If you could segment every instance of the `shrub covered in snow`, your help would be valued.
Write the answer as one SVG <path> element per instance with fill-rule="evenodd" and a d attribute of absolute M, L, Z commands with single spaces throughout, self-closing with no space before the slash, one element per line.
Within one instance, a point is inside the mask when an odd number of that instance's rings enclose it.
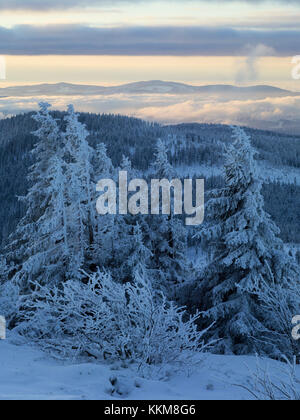
<path fill-rule="evenodd" d="M 171 364 L 179 367 L 190 363 L 189 355 L 201 351 L 205 347 L 202 341 L 203 333 L 197 330 L 196 322 L 198 315 L 186 319 L 185 310 L 167 302 L 164 296 L 155 294 L 142 272 L 136 270 L 135 277 L 135 284 L 120 284 L 113 281 L 109 273 L 99 271 L 87 278 L 86 282 L 68 281 L 61 287 L 55 287 L 51 288 L 35 285 L 35 291 L 24 300 L 22 314 L 25 320 L 17 327 L 21 333 L 39 342 L 44 348 L 58 353 L 65 356 L 76 356 L 88 354 L 100 359 L 115 360 L 127 360 L 138 363 L 140 368 L 146 365 L 156 365 Z"/>
<path fill-rule="evenodd" d="M 280 400 L 291 401 L 300 401 L 300 378 L 296 368 L 295 360 L 292 362 L 286 360 L 287 363 L 285 367 L 277 370 L 277 372 L 270 372 L 268 367 L 262 367 L 258 360 L 256 370 L 257 371 L 251 372 L 251 383 L 250 387 L 241 386 L 249 391 L 249 392 L 255 399 L 260 400 L 276 401 Z"/>
<path fill-rule="evenodd" d="M 284 285 L 280 284 L 276 284 L 274 277 L 270 269 L 269 275 L 270 281 L 268 282 L 262 280 L 263 287 L 256 293 L 262 309 L 265 315 L 267 329 L 261 336 L 261 340 L 264 341 L 264 345 L 269 347 L 268 354 L 273 357 L 278 358 L 287 358 L 291 361 L 295 356 L 298 363 L 300 360 L 300 342 L 295 340 L 292 336 L 291 332 L 292 326 L 292 319 L 298 314 L 300 314 L 300 293 L 298 281 L 290 278 L 288 284 Z"/>
<path fill-rule="evenodd" d="M 6 282 L 0 285 L 0 315 L 4 316 L 7 322 L 7 326 L 10 327 L 14 326 L 14 322 L 16 321 L 16 315 L 18 314 L 21 301 L 19 293 L 19 287 L 10 282 Z"/>

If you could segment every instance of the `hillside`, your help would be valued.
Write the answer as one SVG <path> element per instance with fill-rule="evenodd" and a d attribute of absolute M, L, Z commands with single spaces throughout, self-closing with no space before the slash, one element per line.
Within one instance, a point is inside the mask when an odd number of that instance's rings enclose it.
<path fill-rule="evenodd" d="M 145 173 L 153 160 L 153 149 L 158 138 L 165 138 L 169 145 L 171 162 L 177 168 L 179 176 L 205 177 L 207 189 L 222 185 L 222 173 L 224 149 L 231 138 L 231 130 L 229 126 L 201 124 L 184 124 L 176 126 L 164 127 L 154 124 L 149 124 L 137 119 L 110 115 L 81 114 L 81 119 L 86 125 L 91 134 L 89 139 L 92 147 L 101 141 L 108 145 L 109 154 L 115 165 L 119 165 L 123 155 L 129 156 L 134 167 Z M 284 241 L 291 243 L 300 243 L 300 229 L 298 215 L 300 204 L 300 138 L 271 132 L 248 129 L 255 147 L 259 153 L 258 157 L 262 176 L 265 182 L 264 191 L 267 209 L 280 227 Z M 0 211 L 0 242 L 5 240 L 15 227 L 24 210 L 22 204 L 17 201 L 17 196 L 24 195 L 28 187 L 26 176 L 32 161 L 30 152 L 36 140 L 32 133 L 36 127 L 30 113 L 0 121 L 0 197 L 2 205 Z M 63 117 L 62 113 L 54 113 L 59 120 Z"/>

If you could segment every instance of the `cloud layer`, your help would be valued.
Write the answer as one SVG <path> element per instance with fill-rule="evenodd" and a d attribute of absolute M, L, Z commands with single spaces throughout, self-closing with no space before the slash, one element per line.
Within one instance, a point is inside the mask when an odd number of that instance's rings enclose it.
<path fill-rule="evenodd" d="M 168 95 L 126 95 L 101 96 L 53 97 L 46 100 L 52 104 L 54 109 L 64 110 L 69 103 L 73 103 L 78 111 L 101 113 L 117 113 L 134 116 L 151 121 L 155 121 L 165 124 L 173 124 L 186 122 L 235 124 L 248 126 L 265 130 L 272 130 L 294 134 L 300 134 L 300 97 L 267 98 L 263 100 L 215 101 L 211 98 L 201 100 L 198 96 Z M 42 99 L 33 97 L 24 99 L 25 98 L 0 98 L 0 115 L 9 115 L 37 109 L 37 103 Z"/>
<path fill-rule="evenodd" d="M 172 124 L 180 122 L 193 122 L 216 123 L 245 125 L 257 128 L 300 133 L 300 98 L 289 97 L 283 98 L 271 98 L 263 100 L 235 101 L 229 101 L 225 103 L 200 101 L 196 99 L 190 99 L 165 106 L 148 106 L 137 111 L 135 115 L 144 119 L 157 121 Z"/>
<path fill-rule="evenodd" d="M 41 11 L 58 9 L 66 9 L 80 7 L 80 8 L 96 6 L 111 6 L 123 4 L 146 3 L 148 2 L 145 0 L 41 0 L 0 0 L 0 10 L 36 10 Z M 218 3 L 232 3 L 236 2 L 241 3 L 264 3 L 269 1 L 267 0 L 212 0 Z M 296 0 L 273 0 L 273 3 L 279 3 L 284 4 L 288 3 L 298 5 L 300 1 Z M 196 3 L 202 3 L 207 0 L 184 0 Z M 171 3 L 179 2 L 183 0 L 159 0 Z"/>
<path fill-rule="evenodd" d="M 206 56 L 227 56 L 248 55 L 248 50 L 262 44 L 266 45 L 279 56 L 291 56 L 299 54 L 299 48 L 300 30 L 250 30 L 223 28 L 160 26 L 162 27 L 136 27 L 98 28 L 79 25 L 56 25 L 40 26 L 21 25 L 8 29 L 0 26 L 0 48 L 1 54 L 16 55 L 40 55 L 45 54 L 68 55 L 134 55 L 195 56 L 199 55 Z"/>

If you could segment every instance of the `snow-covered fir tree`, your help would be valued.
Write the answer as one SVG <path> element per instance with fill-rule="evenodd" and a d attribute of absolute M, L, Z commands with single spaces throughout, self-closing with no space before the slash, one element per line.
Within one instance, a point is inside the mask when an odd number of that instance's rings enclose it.
<path fill-rule="evenodd" d="M 187 229 L 184 227 L 181 219 L 173 215 L 172 210 L 170 215 L 151 216 L 149 224 L 150 228 L 150 237 L 152 244 L 152 260 L 153 268 L 157 274 L 157 287 L 160 287 L 169 298 L 173 299 L 177 299 L 179 290 L 183 283 L 188 280 L 192 274 L 192 266 L 188 261 L 187 254 Z M 169 161 L 167 146 L 160 138 L 157 143 L 155 154 L 155 159 L 152 165 L 152 177 L 160 180 L 165 179 L 171 181 L 176 178 L 176 172 Z"/>
<path fill-rule="evenodd" d="M 36 232 L 37 232 L 35 253 L 31 257 L 24 265 L 26 267 L 34 264 L 41 265 L 39 269 L 39 276 L 43 284 L 59 283 L 67 265 L 69 264 L 70 239 L 68 229 L 68 212 L 66 194 L 65 162 L 58 154 L 51 158 L 48 174 L 48 178 L 49 184 L 47 189 L 48 195 L 47 207 L 42 215 L 37 222 Z"/>
<path fill-rule="evenodd" d="M 138 270 L 145 278 L 146 276 L 149 280 L 153 274 L 153 270 L 150 269 L 150 261 L 152 254 L 149 248 L 145 245 L 145 241 L 144 234 L 140 225 L 137 222 L 136 225 L 127 225 L 126 236 L 120 236 L 121 243 L 126 242 L 126 253 L 123 257 L 123 260 L 120 265 L 118 272 L 119 277 L 132 283 L 135 279 L 135 274 Z"/>
<path fill-rule="evenodd" d="M 95 189 L 98 182 L 102 179 L 115 179 L 116 175 L 116 172 L 111 160 L 107 153 L 107 148 L 105 144 L 101 142 L 97 144 L 92 162 L 93 164 L 93 184 Z M 97 248 L 100 244 L 105 242 L 105 236 L 111 232 L 113 228 L 115 216 L 111 215 L 102 216 L 96 215 L 95 236 L 95 250 L 97 253 Z M 96 208 L 97 195 L 95 195 L 93 207 Z"/>
<path fill-rule="evenodd" d="M 0 255 L 0 284 L 1 284 L 7 281 L 8 269 L 6 258 L 2 255 Z"/>
<path fill-rule="evenodd" d="M 102 260 L 101 265 L 107 269 L 115 280 L 122 283 L 130 282 L 134 282 L 134 273 L 138 263 L 148 268 L 150 266 L 151 246 L 149 239 L 149 226 L 144 216 L 140 214 L 134 216 L 130 214 L 118 214 L 116 215 L 100 216 L 100 223 L 102 223 L 102 233 L 100 237 L 101 243 L 100 249 L 106 251 L 102 254 L 107 256 Z M 119 168 L 111 170 L 111 161 L 108 162 L 109 174 L 118 184 L 119 171 L 126 171 L 127 175 L 128 183 L 137 177 L 138 173 L 132 166 L 130 159 L 124 155 Z M 108 178 L 108 174 L 104 171 L 101 178 Z M 106 150 L 102 146 L 104 160 L 105 162 Z"/>
<path fill-rule="evenodd" d="M 107 151 L 107 147 L 103 142 L 102 144 L 101 142 L 97 144 L 95 151 L 93 160 L 92 160 L 94 168 L 94 183 L 97 184 L 97 182 L 101 179 L 114 177 L 113 176 L 115 173 L 115 169 L 110 158 L 109 159 Z"/>
<path fill-rule="evenodd" d="M 95 187 L 92 183 L 93 173 L 93 169 L 92 162 L 94 151 L 89 145 L 87 138 L 89 134 L 84 125 L 78 119 L 79 116 L 74 112 L 74 108 L 71 104 L 68 108 L 68 114 L 65 118 L 66 124 L 66 130 L 64 136 L 65 146 L 68 153 L 67 160 L 67 171 L 66 175 L 69 188 L 70 203 L 73 207 L 74 216 L 76 220 L 73 234 L 75 235 L 77 231 L 79 235 L 76 243 L 81 246 L 80 252 L 83 257 L 89 250 L 92 246 L 94 241 L 95 215 L 94 196 L 95 198 Z"/>
<path fill-rule="evenodd" d="M 154 155 L 154 161 L 152 165 L 154 175 L 155 174 L 156 175 L 158 179 L 166 179 L 171 180 L 175 178 L 176 176 L 176 172 L 169 161 L 168 154 L 168 149 L 165 143 L 160 139 L 158 139 Z"/>
<path fill-rule="evenodd" d="M 80 269 L 89 263 L 89 259 L 94 241 L 95 219 L 94 197 L 92 180 L 93 168 L 91 163 L 93 155 L 93 150 L 89 145 L 87 139 L 88 133 L 84 126 L 78 120 L 78 116 L 74 111 L 73 106 L 69 106 L 65 122 L 66 128 L 64 133 L 48 110 L 50 105 L 42 103 L 40 111 L 34 118 L 41 127 L 34 133 L 38 138 L 38 142 L 33 152 L 35 160 L 29 177 L 33 184 L 27 195 L 23 200 L 28 208 L 26 214 L 19 224 L 8 250 L 8 262 L 16 265 L 12 272 L 13 281 L 19 284 L 25 289 L 30 287 L 30 283 L 36 280 L 42 284 L 56 284 L 64 281 L 69 278 L 80 278 Z"/>
<path fill-rule="evenodd" d="M 211 330 L 212 337 L 222 339 L 218 348 L 225 352 L 232 352 L 240 354 L 261 350 L 264 346 L 260 339 L 268 330 L 271 323 L 262 309 L 258 296 L 264 287 L 263 282 L 269 282 L 269 270 L 271 270 L 275 284 L 279 284 L 283 287 L 299 277 L 299 271 L 294 261 L 284 250 L 283 242 L 278 238 L 279 230 L 264 209 L 264 201 L 261 191 L 262 187 L 255 159 L 255 152 L 245 131 L 234 127 L 234 145 L 229 145 L 226 153 L 225 176 L 226 186 L 222 189 L 210 192 L 210 199 L 206 204 L 207 222 L 199 234 L 211 257 L 211 261 L 202 274 L 197 289 L 194 293 L 195 300 L 199 300 L 201 309 L 206 309 L 205 316 L 216 323 Z"/>
<path fill-rule="evenodd" d="M 39 278 L 46 283 L 50 278 L 54 281 L 62 274 L 60 269 L 67 251 L 67 245 L 64 206 L 64 195 L 63 164 L 62 157 L 63 153 L 61 133 L 57 123 L 49 111 L 50 105 L 46 103 L 41 103 L 39 112 L 33 117 L 40 126 L 35 134 L 39 140 L 32 152 L 35 161 L 30 170 L 29 179 L 32 185 L 26 196 L 21 198 L 27 208 L 26 213 L 12 236 L 11 241 L 8 247 L 7 257 L 9 265 L 13 267 L 10 275 L 15 283 L 19 284 L 24 290 L 29 289 L 31 280 Z"/>
<path fill-rule="evenodd" d="M 118 231 L 117 216 L 108 214 L 106 215 L 102 215 L 96 214 L 95 219 L 94 245 L 92 251 L 94 265 L 104 267 L 110 271 L 112 268 L 112 263 L 116 255 L 118 255 Z M 96 147 L 93 160 L 92 158 L 93 166 L 93 183 L 95 190 L 98 182 L 103 179 L 110 179 L 117 180 L 117 171 L 108 155 L 106 144 L 99 142 Z M 96 202 L 99 196 L 95 193 L 93 206 L 96 212 Z"/>
<path fill-rule="evenodd" d="M 123 155 L 122 158 L 121 165 L 120 163 L 120 168 L 122 171 L 126 171 L 130 174 L 130 178 L 134 178 L 133 173 L 132 163 L 130 159 L 127 156 Z"/>
<path fill-rule="evenodd" d="M 139 267 L 144 274 L 149 278 L 151 277 L 150 272 L 151 259 L 152 255 L 150 237 L 150 227 L 145 215 L 140 214 L 134 215 L 128 214 L 126 215 L 117 217 L 117 222 L 119 225 L 119 239 L 121 246 L 123 249 L 122 261 L 120 264 L 120 269 L 123 273 L 122 278 L 134 282 L 135 280 L 135 272 Z M 127 172 L 128 182 L 139 177 L 138 171 L 133 168 L 131 160 L 127 156 L 123 155 L 119 170 Z"/>

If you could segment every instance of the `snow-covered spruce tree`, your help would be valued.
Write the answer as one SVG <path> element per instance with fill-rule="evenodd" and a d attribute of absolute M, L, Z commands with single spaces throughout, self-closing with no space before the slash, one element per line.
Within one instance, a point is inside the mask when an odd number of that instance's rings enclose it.
<path fill-rule="evenodd" d="M 31 280 L 39 279 L 43 283 L 58 281 L 62 273 L 65 258 L 68 253 L 68 247 L 66 231 L 65 202 L 64 198 L 65 188 L 63 169 L 63 153 L 61 132 L 56 122 L 49 112 L 49 104 L 41 103 L 39 112 L 33 117 L 39 125 L 39 129 L 35 133 L 38 141 L 33 151 L 35 162 L 31 168 L 29 176 L 32 186 L 25 197 L 20 198 L 25 202 L 27 208 L 26 213 L 11 238 L 7 254 L 8 265 L 13 268 L 10 271 L 10 277 L 14 283 L 19 285 L 23 291 L 29 290 Z"/>
<path fill-rule="evenodd" d="M 152 256 L 151 250 L 150 233 L 150 229 L 144 214 L 138 214 L 134 215 L 128 214 L 126 215 L 118 215 L 115 219 L 115 229 L 116 241 L 118 244 L 118 250 L 115 254 L 115 260 L 112 265 L 114 266 L 112 273 L 114 273 L 114 278 L 121 280 L 123 282 L 135 282 L 135 272 L 138 266 L 142 265 L 150 278 L 150 260 Z M 128 182 L 139 177 L 138 171 L 133 168 L 130 159 L 123 155 L 119 170 L 127 172 Z"/>
<path fill-rule="evenodd" d="M 92 247 L 94 243 L 95 229 L 96 224 L 94 199 L 95 195 L 95 186 L 92 182 L 93 176 L 93 169 L 92 162 L 94 151 L 89 145 L 87 138 L 89 134 L 84 125 L 80 123 L 72 105 L 68 106 L 68 114 L 65 118 L 66 128 L 64 135 L 65 148 L 67 152 L 66 158 L 67 162 L 66 177 L 68 186 L 67 190 L 70 206 L 69 210 L 70 224 L 70 234 L 72 238 L 72 254 L 73 262 L 79 269 L 85 258 L 89 256 Z"/>
<path fill-rule="evenodd" d="M 168 150 L 166 144 L 160 139 L 158 139 L 156 146 L 154 157 L 155 159 L 152 165 L 153 170 L 154 174 L 159 178 L 157 179 L 166 179 L 170 180 L 175 178 L 176 176 L 176 172 L 169 161 L 168 154 Z"/>
<path fill-rule="evenodd" d="M 1 315 L 6 317 L 9 321 L 11 320 L 13 304 L 15 299 L 11 299 L 15 297 L 16 296 L 10 296 L 10 290 L 8 290 L 7 285 L 11 283 L 7 283 L 8 275 L 8 268 L 5 257 L 0 255 L 0 313 Z M 15 301 L 17 300 L 16 298 Z"/>
<path fill-rule="evenodd" d="M 126 156 L 124 155 L 123 154 L 122 159 L 120 166 L 120 170 L 122 171 L 126 171 L 129 173 L 129 177 L 132 178 L 134 178 L 136 173 L 136 171 L 134 171 L 132 167 L 132 163 L 130 159 Z"/>
<path fill-rule="evenodd" d="M 271 351 L 261 339 L 268 331 L 271 323 L 261 305 L 258 296 L 264 287 L 263 282 L 269 282 L 269 270 L 271 270 L 274 283 L 284 287 L 293 279 L 298 281 L 299 273 L 294 262 L 285 251 L 282 241 L 278 238 L 279 230 L 264 209 L 264 202 L 261 191 L 262 185 L 259 179 L 257 166 L 254 158 L 255 153 L 250 143 L 250 139 L 241 128 L 234 128 L 234 144 L 229 146 L 226 154 L 225 175 L 226 188 L 210 192 L 210 199 L 206 204 L 207 221 L 199 235 L 211 256 L 211 261 L 202 274 L 197 288 L 194 292 L 194 299 L 198 299 L 201 309 L 206 310 L 205 316 L 216 323 L 211 330 L 212 337 L 223 339 L 219 346 L 219 351 L 241 354 L 262 350 Z"/>
<path fill-rule="evenodd" d="M 98 143 L 94 154 L 93 162 L 94 170 L 94 175 L 93 177 L 95 185 L 100 179 L 111 178 L 115 173 L 115 169 L 110 158 L 108 157 L 107 150 L 107 146 L 103 143 Z"/>
<path fill-rule="evenodd" d="M 145 255 L 150 256 L 151 252 L 148 245 L 145 240 L 146 232 L 150 231 L 144 216 L 140 215 L 134 216 L 130 214 L 124 215 L 118 214 L 116 215 L 97 215 L 98 230 L 94 261 L 97 261 L 97 266 L 101 266 L 110 272 L 114 280 L 123 283 L 134 281 L 134 275 L 135 263 L 140 257 L 148 267 L 149 263 L 145 261 Z M 118 185 L 119 171 L 127 171 L 128 182 L 137 176 L 137 172 L 132 167 L 131 161 L 123 155 L 121 164 L 119 168 L 114 168 L 111 161 L 108 157 L 105 144 L 100 144 L 97 148 L 97 156 L 94 161 L 95 169 L 95 176 L 98 181 L 101 179 L 113 179 Z M 144 252 L 144 257 L 140 256 Z"/>
<path fill-rule="evenodd" d="M 49 105 L 42 103 L 40 112 L 34 117 L 40 127 L 35 133 L 39 140 L 33 152 L 36 161 L 32 168 L 29 177 L 33 184 L 24 200 L 27 207 L 27 213 L 20 223 L 9 247 L 8 258 L 8 264 L 15 263 L 11 276 L 14 282 L 19 284 L 24 291 L 30 289 L 30 283 L 36 281 L 42 284 L 58 284 L 69 278 L 80 278 L 79 272 L 82 267 L 87 265 L 86 261 L 93 243 L 95 224 L 95 212 L 92 194 L 92 170 L 91 161 L 93 153 L 87 142 L 88 133 L 79 121 L 73 107 L 69 105 L 68 114 L 65 119 L 66 125 L 66 131 L 62 132 L 57 123 L 49 112 Z"/>
<path fill-rule="evenodd" d="M 121 242 L 120 233 L 125 226 L 124 226 L 122 217 L 118 215 L 102 215 L 96 214 L 95 218 L 96 222 L 94 235 L 95 239 L 93 249 L 93 259 L 95 266 L 100 266 L 110 271 L 114 277 L 115 269 L 120 267 L 120 265 L 124 260 L 122 257 L 126 249 Z M 99 181 L 103 179 L 111 179 L 117 182 L 117 171 L 108 155 L 106 145 L 103 143 L 99 143 L 96 147 L 95 154 L 93 160 L 93 182 L 95 187 Z M 96 210 L 96 201 L 98 197 L 96 193 L 94 203 L 94 207 Z"/>
<path fill-rule="evenodd" d="M 186 254 L 187 250 L 187 230 L 183 225 L 182 220 L 178 217 L 173 215 L 172 210 L 170 215 L 151 216 L 149 221 L 150 231 L 150 239 L 152 243 L 152 267 L 157 273 L 157 287 L 161 288 L 170 299 L 177 299 L 177 292 L 184 282 L 188 280 L 192 272 L 192 268 L 190 265 Z M 169 161 L 168 156 L 167 148 L 163 141 L 159 139 L 157 143 L 155 154 L 155 160 L 152 166 L 151 177 L 160 180 L 165 179 L 171 181 L 176 178 L 176 173 Z"/>
<path fill-rule="evenodd" d="M 7 327 L 12 329 L 15 325 L 16 319 L 19 312 L 20 305 L 21 301 L 20 296 L 20 290 L 19 286 L 10 281 L 8 281 L 9 277 L 9 272 L 14 270 L 14 266 L 8 267 L 5 256 L 0 256 L 0 314 L 6 318 Z"/>
<path fill-rule="evenodd" d="M 122 256 L 122 260 L 119 260 L 119 266 L 115 268 L 114 277 L 124 282 L 135 282 L 135 274 L 137 270 L 141 270 L 147 278 L 150 278 L 151 272 L 153 275 L 153 270 L 150 269 L 150 260 L 152 256 L 150 249 L 145 244 L 144 233 L 139 223 L 134 224 L 136 225 L 126 224 L 126 231 L 125 229 L 121 232 L 120 239 L 121 244 L 124 246 Z"/>
<path fill-rule="evenodd" d="M 111 254 L 111 247 L 113 235 L 115 215 L 111 215 L 101 216 L 96 214 L 95 219 L 95 226 L 94 239 L 95 243 L 93 248 L 94 260 L 99 265 L 104 266 L 107 259 Z M 98 143 L 92 160 L 93 166 L 93 184 L 95 189 L 97 184 L 102 179 L 115 179 L 115 169 L 110 158 L 108 157 L 106 144 L 102 143 Z M 96 208 L 97 194 L 96 196 L 95 194 L 93 206 L 95 210 Z M 99 247 L 101 250 L 101 255 L 99 255 Z"/>
<path fill-rule="evenodd" d="M 1 255 L 0 256 L 0 284 L 1 284 L 7 281 L 8 272 L 8 268 L 7 263 L 5 256 Z"/>

